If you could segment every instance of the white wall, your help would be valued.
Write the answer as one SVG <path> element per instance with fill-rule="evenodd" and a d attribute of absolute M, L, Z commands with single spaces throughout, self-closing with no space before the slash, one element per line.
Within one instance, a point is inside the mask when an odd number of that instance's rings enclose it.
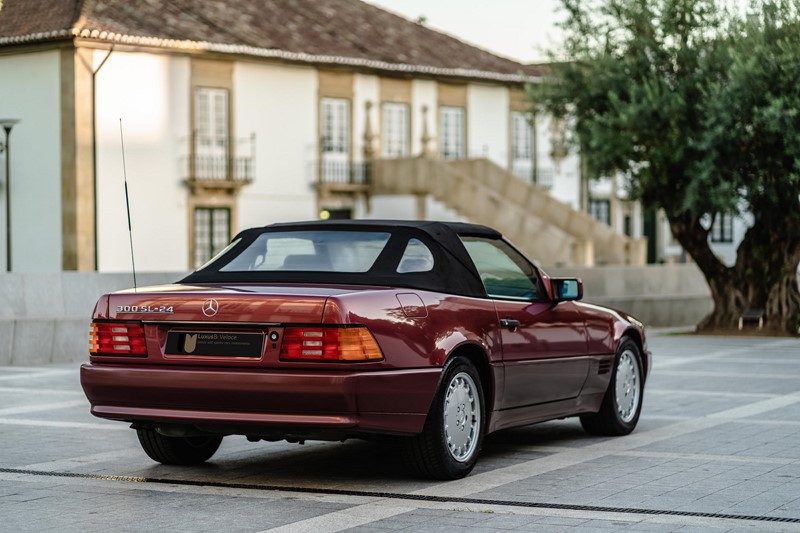
<path fill-rule="evenodd" d="M 190 67 L 188 58 L 175 56 L 127 53 L 114 51 L 97 75 L 98 199 L 98 244 L 99 270 L 107 272 L 130 270 L 130 254 L 126 213 L 120 135 L 120 118 L 122 118 L 134 245 L 137 271 L 185 270 L 188 259 L 188 222 L 186 208 L 188 192 L 182 180 L 186 177 L 183 164 L 189 148 L 189 125 Z M 97 51 L 94 58 L 96 69 L 106 52 Z"/>
<path fill-rule="evenodd" d="M 487 157 L 494 162 L 504 168 L 508 168 L 509 146 L 509 96 L 508 89 L 504 87 L 475 84 L 469 84 L 467 92 L 467 144 L 469 157 Z"/>
<path fill-rule="evenodd" d="M 550 194 L 561 202 L 566 203 L 575 209 L 580 209 L 580 157 L 572 151 L 563 159 L 555 162 L 552 157 L 552 124 L 549 116 L 537 116 L 536 124 L 537 144 L 537 164 L 540 169 L 553 169 L 553 184 L 550 190 Z"/>
<path fill-rule="evenodd" d="M 317 157 L 318 116 L 317 77 L 315 69 L 307 67 L 275 66 L 255 63 L 237 62 L 234 69 L 236 135 L 242 138 L 256 132 L 255 178 L 252 184 L 243 188 L 240 193 L 238 230 L 277 222 L 316 219 L 317 215 L 313 165 Z"/>
<path fill-rule="evenodd" d="M 13 271 L 21 272 L 52 272 L 61 270 L 62 252 L 61 165 L 60 54 L 58 50 L 0 57 L 0 119 L 21 119 L 12 129 L 10 139 L 11 215 Z M 7 153 L 0 154 L 0 176 L 2 180 L 0 191 L 0 271 L 6 269 L 6 182 L 5 169 Z M 4 132 L 0 132 L 0 143 L 5 143 Z"/>

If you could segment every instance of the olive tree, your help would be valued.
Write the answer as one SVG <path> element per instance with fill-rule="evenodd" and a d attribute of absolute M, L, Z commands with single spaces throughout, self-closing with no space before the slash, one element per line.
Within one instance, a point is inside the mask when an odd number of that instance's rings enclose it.
<path fill-rule="evenodd" d="M 699 330 L 732 329 L 747 308 L 765 309 L 768 328 L 796 335 L 800 313 L 800 299 L 795 272 L 800 261 L 800 58 L 800 0 L 766 0 L 755 2 L 745 11 L 710 0 L 561 0 L 567 15 L 563 48 L 554 52 L 550 72 L 530 90 L 534 108 L 559 116 L 572 116 L 572 141 L 579 145 L 589 178 L 621 174 L 632 197 L 641 200 L 646 207 L 664 209 L 674 236 L 703 272 L 714 300 L 714 310 L 698 325 Z M 734 266 L 726 266 L 709 246 L 709 231 L 714 218 L 722 214 L 749 213 L 752 223 L 739 246 Z"/>

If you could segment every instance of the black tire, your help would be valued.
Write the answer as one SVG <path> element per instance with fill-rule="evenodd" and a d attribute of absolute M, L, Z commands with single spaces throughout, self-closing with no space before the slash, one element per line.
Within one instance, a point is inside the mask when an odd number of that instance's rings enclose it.
<path fill-rule="evenodd" d="M 475 465 L 481 448 L 485 431 L 485 402 L 479 374 L 473 364 L 465 358 L 455 358 L 446 365 L 440 385 L 435 395 L 422 433 L 407 440 L 403 449 L 403 456 L 407 465 L 419 475 L 430 479 L 450 480 L 462 478 L 469 474 Z"/>
<path fill-rule="evenodd" d="M 168 465 L 193 465 L 200 464 L 212 457 L 219 447 L 223 437 L 219 436 L 185 437 L 171 437 L 163 435 L 151 429 L 136 429 L 140 444 L 147 455 L 156 462 Z"/>
<path fill-rule="evenodd" d="M 616 355 L 613 371 L 600 410 L 596 414 L 581 416 L 580 420 L 585 431 L 591 435 L 606 436 L 618 436 L 630 434 L 637 425 L 642 406 L 644 381 L 644 374 L 640 349 L 632 339 L 626 338 L 621 342 Z"/>

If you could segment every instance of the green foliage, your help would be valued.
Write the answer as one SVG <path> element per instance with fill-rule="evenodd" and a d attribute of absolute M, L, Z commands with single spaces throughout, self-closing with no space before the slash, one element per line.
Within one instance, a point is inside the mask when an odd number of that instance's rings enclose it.
<path fill-rule="evenodd" d="M 753 3 L 746 14 L 724 8 L 713 0 L 561 0 L 568 17 L 563 26 L 566 36 L 563 49 L 553 54 L 553 69 L 544 82 L 530 88 L 536 110 L 575 118 L 572 141 L 579 145 L 590 177 L 606 176 L 621 171 L 634 198 L 641 198 L 648 207 L 662 207 L 670 218 L 689 214 L 693 220 L 722 211 L 750 210 L 756 218 L 777 216 L 776 206 L 797 213 L 800 188 L 800 0 L 766 0 Z"/>
<path fill-rule="evenodd" d="M 763 2 L 747 19 L 734 21 L 726 41 L 730 62 L 723 78 L 707 87 L 705 96 L 709 103 L 704 146 L 707 151 L 706 164 L 701 169 L 704 180 L 720 180 L 715 174 L 723 176 L 762 220 L 777 223 L 799 213 L 797 200 L 800 193 L 800 20 L 798 16 L 799 2 Z"/>
<path fill-rule="evenodd" d="M 771 328 L 795 335 L 800 299 L 795 273 L 800 256 L 800 0 L 754 0 L 744 13 L 735 0 L 561 0 L 568 15 L 564 28 L 566 38 L 562 50 L 553 54 L 551 74 L 541 83 L 529 88 L 535 110 L 573 119 L 572 141 L 579 146 L 589 178 L 623 173 L 631 197 L 641 199 L 646 207 L 664 209 L 675 237 L 703 271 L 715 302 L 715 310 L 700 323 L 699 329 L 732 328 L 745 308 L 765 308 Z M 708 244 L 708 221 L 719 212 L 750 212 L 753 221 L 738 248 L 736 264 L 731 267 L 722 264 Z M 724 9 L 723 1 L 734 7 Z"/>

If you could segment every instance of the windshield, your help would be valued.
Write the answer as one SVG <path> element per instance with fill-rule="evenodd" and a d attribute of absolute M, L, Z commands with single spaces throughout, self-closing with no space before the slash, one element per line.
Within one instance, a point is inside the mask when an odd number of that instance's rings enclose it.
<path fill-rule="evenodd" d="M 265 271 L 300 271 L 361 273 L 369 271 L 390 238 L 389 232 L 349 231 L 321 231 L 304 231 L 270 232 L 261 234 L 238 255 L 220 270 L 224 272 Z"/>

